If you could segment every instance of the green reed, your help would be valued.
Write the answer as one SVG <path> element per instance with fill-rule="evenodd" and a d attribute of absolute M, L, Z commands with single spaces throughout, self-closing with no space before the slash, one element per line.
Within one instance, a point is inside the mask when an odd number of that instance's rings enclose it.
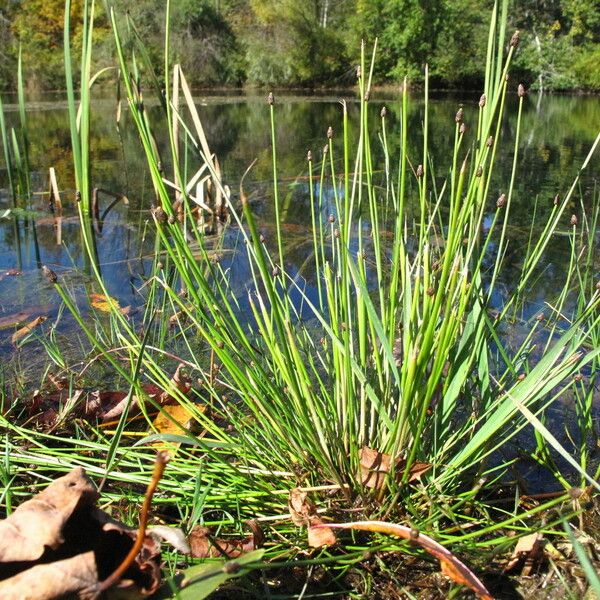
<path fill-rule="evenodd" d="M 113 23 L 130 106 L 146 153 L 161 211 L 154 214 L 159 239 L 189 296 L 185 301 L 160 275 L 157 280 L 176 311 L 181 311 L 199 334 L 205 350 L 199 352 L 189 343 L 190 359 L 201 373 L 207 371 L 202 356 L 211 353 L 221 366 L 218 383 L 207 377 L 210 401 L 234 424 L 252 413 L 256 422 L 238 431 L 241 452 L 248 461 L 278 470 L 289 464 L 304 464 L 311 480 L 327 479 L 360 492 L 357 476 L 360 447 L 366 445 L 390 454 L 402 472 L 389 474 L 388 485 L 397 495 L 407 494 L 405 484 L 416 460 L 434 463 L 432 482 L 462 486 L 462 476 L 529 422 L 517 409 L 521 405 L 539 408 L 551 389 L 594 360 L 595 352 L 580 356 L 576 350 L 590 340 L 585 326 L 599 300 L 597 293 L 580 306 L 580 317 L 566 332 L 552 332 L 554 341 L 525 381 L 516 377 L 516 356 L 509 356 L 497 333 L 504 317 L 531 280 L 545 248 L 557 227 L 563 210 L 556 208 L 532 248 L 514 292 L 506 301 L 499 321 L 489 318 L 488 308 L 508 244 L 506 232 L 517 170 L 523 93 L 519 92 L 519 108 L 511 177 L 505 194 L 498 198 L 492 225 L 483 237 L 480 230 L 489 204 L 489 186 L 494 171 L 507 91 L 507 74 L 519 38 L 513 38 L 503 61 L 504 25 L 497 16 L 497 6 L 490 30 L 486 93 L 479 106 L 476 146 L 464 149 L 463 116 L 457 114 L 452 165 L 443 188 L 435 187 L 428 147 L 428 86 L 424 91 L 422 153 L 416 168 L 407 153 L 409 95 L 405 84 L 402 103 L 402 142 L 397 172 L 392 172 L 386 136 L 382 137 L 386 191 L 394 209 L 391 221 L 382 222 L 369 121 L 373 57 L 368 64 L 364 51 L 359 75 L 360 115 L 358 139 L 350 141 L 347 105 L 342 104 L 342 173 L 337 172 L 338 139 L 332 127 L 327 131 L 316 199 L 313 187 L 313 158 L 309 157 L 313 258 L 318 285 L 318 306 L 286 272 L 279 208 L 275 140 L 276 99 L 268 97 L 271 126 L 277 249 L 275 258 L 263 242 L 242 189 L 242 211 L 228 207 L 246 243 L 252 278 L 249 298 L 253 319 L 246 324 L 219 264 L 197 263 L 172 213 L 171 200 L 153 150 L 151 124 L 141 112 L 140 90 L 133 87 L 114 14 Z M 182 114 L 175 114 L 217 188 L 223 188 L 184 76 L 175 68 L 193 124 L 186 126 Z M 318 325 L 319 339 L 299 318 L 289 294 L 298 292 Z M 323 187 L 332 187 L 335 212 L 324 224 L 320 210 Z M 484 259 L 496 235 L 500 241 L 491 272 L 483 271 Z M 190 212 L 185 221 L 208 260 L 202 237 Z M 218 387 L 225 386 L 238 401 L 223 403 Z M 432 238 L 443 239 L 443 251 L 430 245 Z M 392 242 L 384 244 L 382 232 L 393 230 Z M 189 211 L 192 203 L 182 189 L 184 204 Z M 412 179 L 418 190 L 415 199 L 408 184 Z M 471 416 L 463 414 L 468 397 Z M 519 422 L 509 434 L 506 429 L 515 420 Z"/>

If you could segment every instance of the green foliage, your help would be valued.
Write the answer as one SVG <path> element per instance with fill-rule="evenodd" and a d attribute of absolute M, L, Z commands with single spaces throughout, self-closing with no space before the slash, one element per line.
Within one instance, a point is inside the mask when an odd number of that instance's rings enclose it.
<path fill-rule="evenodd" d="M 479 87 L 483 80 L 482 59 L 487 40 L 488 22 L 490 10 L 490 3 L 476 0 L 459 0 L 446 4 L 444 17 L 431 56 L 431 74 L 435 82 L 441 85 L 449 85 L 453 87 L 467 86 L 473 89 Z"/>
<path fill-rule="evenodd" d="M 16 70 L 16 56 L 14 48 L 14 40 L 11 27 L 12 12 L 12 5 L 6 2 L 0 9 L 0 89 L 7 89 L 9 85 L 14 84 L 14 73 Z"/>
<path fill-rule="evenodd" d="M 600 45 L 587 45 L 582 47 L 574 63 L 573 69 L 575 78 L 581 87 L 591 90 L 596 90 L 600 89 Z"/>
<path fill-rule="evenodd" d="M 373 2 L 366 0 L 359 0 L 357 8 L 357 23 L 362 24 L 359 30 L 362 36 L 372 39 L 379 35 L 382 49 L 382 55 L 386 57 L 380 66 L 380 74 L 397 79 L 407 75 L 413 79 L 419 77 L 424 63 L 428 61 L 432 55 L 448 9 L 444 0 L 437 0 L 427 3 L 416 0 L 377 0 Z"/>
<path fill-rule="evenodd" d="M 170 24 L 171 36 L 171 55 L 173 60 L 180 63 L 191 75 L 190 80 L 196 85 L 223 83 L 238 84 L 244 77 L 245 68 L 243 55 L 239 44 L 223 14 L 216 10 L 214 1 L 208 0 L 180 0 L 172 3 Z M 148 52 L 152 64 L 157 73 L 162 74 L 163 67 L 160 52 L 164 37 L 165 3 L 161 0 L 142 2 L 127 0 L 121 10 L 126 9 Z"/>
<path fill-rule="evenodd" d="M 362 38 L 370 44 L 378 37 L 380 51 L 374 81 L 397 80 L 407 76 L 414 82 L 422 81 L 424 64 L 428 62 L 432 85 L 439 87 L 466 87 L 472 89 L 481 86 L 490 0 L 310 0 L 304 3 L 293 0 L 173 0 L 171 4 L 171 58 L 181 64 L 192 85 L 247 84 L 302 86 L 354 84 Z M 515 76 L 530 86 L 549 89 L 598 89 L 597 50 L 600 40 L 600 0 L 526 0 L 513 3 L 509 13 L 509 27 L 521 29 L 523 43 L 515 57 Z M 63 68 L 60 50 L 63 12 L 62 0 L 23 0 L 10 2 L 0 12 L 0 87 L 14 85 L 17 46 L 21 42 L 29 87 L 52 89 L 62 86 Z M 128 12 L 147 49 L 153 69 L 162 77 L 163 65 L 159 50 L 163 44 L 165 0 L 121 0 L 118 7 L 121 14 Z M 98 1 L 94 39 L 94 69 L 116 62 L 112 42 L 108 39 L 104 3 Z M 71 45 L 76 51 L 80 46 L 80 31 L 74 30 Z M 81 15 L 81 0 L 73 5 L 74 16 Z"/>
<path fill-rule="evenodd" d="M 176 4 L 173 16 L 173 47 L 175 58 L 187 72 L 195 74 L 194 81 L 198 83 L 239 83 L 243 79 L 245 67 L 242 52 L 230 26 L 221 13 L 216 10 L 211 1 L 184 0 Z"/>
<path fill-rule="evenodd" d="M 269 0 L 251 0 L 251 5 L 255 18 L 255 26 L 245 35 L 248 65 L 248 77 L 251 82 L 274 84 L 322 84 L 340 76 L 347 65 L 344 45 L 338 28 L 331 25 L 330 17 L 324 17 L 324 2 L 298 3 L 294 0 L 286 0 L 274 3 Z"/>

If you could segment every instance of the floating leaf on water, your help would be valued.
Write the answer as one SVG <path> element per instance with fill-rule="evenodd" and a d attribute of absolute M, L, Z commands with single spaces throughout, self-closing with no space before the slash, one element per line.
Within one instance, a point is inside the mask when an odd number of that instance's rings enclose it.
<path fill-rule="evenodd" d="M 34 328 L 38 326 L 42 323 L 47 320 L 47 316 L 38 316 L 26 325 L 16 331 L 13 335 L 11 339 L 13 344 L 15 344 L 22 338 L 31 332 Z"/>
<path fill-rule="evenodd" d="M 117 300 L 109 296 L 102 294 L 94 293 L 90 293 L 89 296 L 91 306 L 100 311 L 109 313 L 114 310 L 120 310 L 119 304 Z"/>

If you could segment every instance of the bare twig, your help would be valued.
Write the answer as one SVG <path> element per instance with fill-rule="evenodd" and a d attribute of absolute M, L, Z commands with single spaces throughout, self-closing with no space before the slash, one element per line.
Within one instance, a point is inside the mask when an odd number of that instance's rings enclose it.
<path fill-rule="evenodd" d="M 161 451 L 157 455 L 151 480 L 147 488 L 144 500 L 140 514 L 140 521 L 136 539 L 128 554 L 118 568 L 108 577 L 97 585 L 94 590 L 97 596 L 118 582 L 133 562 L 141 549 L 144 541 L 150 508 L 154 493 L 163 475 L 167 463 L 170 457 L 167 452 Z"/>

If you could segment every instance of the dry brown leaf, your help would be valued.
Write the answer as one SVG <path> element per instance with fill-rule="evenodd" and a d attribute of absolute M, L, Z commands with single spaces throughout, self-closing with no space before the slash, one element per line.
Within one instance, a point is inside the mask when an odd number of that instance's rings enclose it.
<path fill-rule="evenodd" d="M 392 468 L 392 456 L 378 451 L 378 450 L 363 446 L 359 452 L 360 478 L 362 483 L 367 487 L 375 489 L 381 489 L 384 485 L 387 477 Z M 431 464 L 423 462 L 414 462 L 411 466 L 408 478 L 408 483 L 418 480 L 427 471 L 431 468 Z M 397 477 L 401 477 L 404 472 L 406 462 L 402 459 L 397 459 L 395 463 L 395 470 Z"/>
<path fill-rule="evenodd" d="M 417 462 L 412 463 L 410 470 L 408 480 L 409 483 L 420 480 L 421 476 L 432 468 L 432 464 L 425 462 Z"/>
<path fill-rule="evenodd" d="M 82 468 L 78 468 L 51 483 L 42 493 L 20 505 L 6 520 L 0 522 L 0 597 L 4 600 L 41 599 L 62 597 L 66 594 L 75 594 L 82 598 L 100 582 L 107 578 L 123 561 L 133 544 L 138 532 L 125 526 L 94 506 L 98 494 Z M 149 595 L 157 589 L 160 582 L 160 545 L 148 534 L 144 539 L 142 548 L 120 582 L 119 587 L 133 588 L 138 595 Z"/>
<path fill-rule="evenodd" d="M 526 576 L 530 574 L 535 563 L 539 561 L 542 557 L 543 536 L 536 532 L 519 538 L 508 563 L 504 569 L 505 573 L 514 571 L 520 567 L 521 574 Z"/>
<path fill-rule="evenodd" d="M 320 547 L 334 545 L 337 541 L 334 531 L 325 524 L 320 517 L 316 516 L 310 518 L 310 526 L 308 530 L 308 543 L 310 547 L 318 548 Z"/>
<path fill-rule="evenodd" d="M 307 492 L 303 491 L 299 488 L 295 488 L 290 491 L 288 503 L 292 521 L 297 526 L 305 526 L 309 525 L 310 517 L 316 514 L 315 506 L 309 498 Z"/>
<path fill-rule="evenodd" d="M 219 557 L 236 558 L 259 547 L 264 542 L 264 536 L 261 528 L 257 521 L 251 520 L 246 523 L 252 532 L 251 535 L 241 540 L 237 539 L 225 539 L 212 537 L 209 527 L 198 526 L 193 528 L 188 537 L 191 556 L 197 558 L 215 558 Z"/>
<path fill-rule="evenodd" d="M 16 331 L 13 335 L 11 339 L 12 343 L 15 344 L 23 337 L 31 332 L 34 328 L 38 326 L 42 323 L 47 320 L 47 316 L 38 316 L 26 325 Z"/>
<path fill-rule="evenodd" d="M 359 451 L 360 471 L 360 477 L 362 484 L 370 488 L 379 489 L 383 486 L 386 478 L 391 468 L 391 455 L 382 453 L 374 449 L 365 446 Z"/>
<path fill-rule="evenodd" d="M 129 404 L 129 416 L 133 417 L 140 412 L 140 406 L 139 399 L 134 395 L 131 399 L 128 393 L 121 391 L 100 391 L 86 392 L 80 389 L 72 390 L 70 397 L 67 390 L 63 389 L 53 393 L 39 392 L 34 395 L 29 407 L 29 412 L 37 424 L 50 428 L 56 424 L 61 408 L 71 403 L 69 415 L 91 420 L 98 419 L 106 423 L 119 419 Z M 153 384 L 142 384 L 142 390 L 155 402 L 162 406 L 180 407 L 180 402 L 170 393 Z M 180 365 L 171 379 L 171 386 L 186 396 L 191 390 L 191 380 L 185 373 Z M 174 408 L 176 418 L 184 424 L 189 420 L 190 416 L 186 410 L 187 416 L 183 412 L 177 413 L 182 408 Z M 168 431 L 164 428 L 163 433 L 174 433 L 175 429 Z M 197 406 L 198 411 L 203 411 L 203 407 Z M 154 407 L 150 407 L 151 412 L 155 412 Z M 177 433 L 181 433 L 181 429 L 177 428 Z"/>
<path fill-rule="evenodd" d="M 83 469 L 79 467 L 55 481 L 35 497 L 23 503 L 8 517 L 0 523 L 0 563 L 37 560 L 44 552 L 46 546 L 55 550 L 63 541 L 61 533 L 64 525 L 78 505 L 92 505 L 97 498 L 97 492 L 91 481 L 86 477 Z"/>
<path fill-rule="evenodd" d="M 129 414 L 132 416 L 139 412 L 139 399 L 135 396 L 130 400 L 127 393 L 120 392 L 110 392 L 110 397 L 117 399 L 120 395 L 120 400 L 114 404 L 111 403 L 110 407 L 103 407 L 96 415 L 104 421 L 111 421 L 119 418 L 130 401 Z M 167 392 L 152 384 L 144 384 L 142 387 L 143 391 L 155 401 L 163 407 L 169 405 L 175 406 L 179 404 L 177 399 Z M 185 380 L 175 379 L 178 375 L 179 369 L 170 382 L 185 395 L 191 390 L 191 380 Z M 102 398 L 105 393 L 99 393 Z"/>
<path fill-rule="evenodd" d="M 307 493 L 299 488 L 290 489 L 288 504 L 292 521 L 297 526 L 308 526 L 308 544 L 312 547 L 321 547 L 327 545 L 332 545 L 336 543 L 336 538 L 335 533 L 324 525 L 322 519 L 317 514 L 315 505 L 308 497 Z M 321 526 L 313 529 L 313 526 Z"/>
<path fill-rule="evenodd" d="M 481 600 L 493 600 L 492 596 L 476 575 L 461 561 L 443 546 L 428 536 L 408 527 L 380 521 L 360 521 L 343 524 L 335 523 L 324 525 L 314 525 L 315 529 L 324 527 L 334 529 L 350 529 L 368 531 L 392 535 L 411 541 L 439 560 L 441 565 L 441 571 L 455 582 L 469 587 Z"/>
<path fill-rule="evenodd" d="M 98 574 L 93 550 L 66 559 L 44 564 L 36 565 L 10 578 L 0 581 L 0 592 L 3 600 L 51 600 L 79 592 L 84 589 L 93 587 L 98 581 Z"/>

